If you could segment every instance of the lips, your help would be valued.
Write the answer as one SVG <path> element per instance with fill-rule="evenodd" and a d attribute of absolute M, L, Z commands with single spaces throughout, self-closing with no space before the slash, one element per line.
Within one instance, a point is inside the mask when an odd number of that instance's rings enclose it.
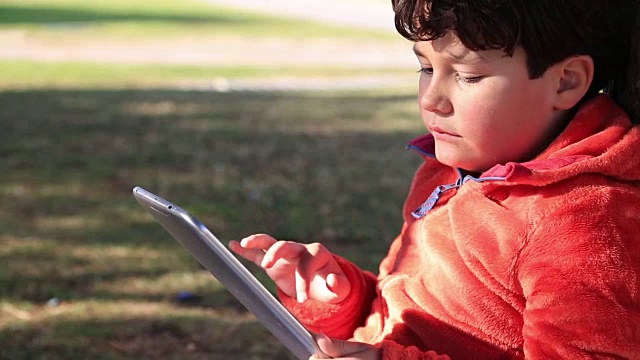
<path fill-rule="evenodd" d="M 444 135 L 456 137 L 460 137 L 460 136 L 454 133 L 448 131 L 438 126 L 433 124 L 429 124 L 427 127 L 430 133 L 434 135 Z"/>

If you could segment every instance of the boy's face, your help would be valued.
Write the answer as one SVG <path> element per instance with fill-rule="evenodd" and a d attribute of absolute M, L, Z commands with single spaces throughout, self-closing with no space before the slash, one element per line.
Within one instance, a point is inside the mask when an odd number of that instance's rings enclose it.
<path fill-rule="evenodd" d="M 472 51 L 466 48 L 452 32 L 444 37 L 433 41 L 416 42 L 414 48 L 422 69 L 419 85 L 419 101 L 421 116 L 424 123 L 435 138 L 435 155 L 441 163 L 475 172 L 486 171 L 495 165 L 513 161 L 524 161 L 534 157 L 555 135 L 556 125 L 563 112 L 554 108 L 553 101 L 559 86 L 558 80 L 550 69 L 538 79 L 529 79 L 524 49 L 518 48 L 510 58 L 502 50 Z"/>

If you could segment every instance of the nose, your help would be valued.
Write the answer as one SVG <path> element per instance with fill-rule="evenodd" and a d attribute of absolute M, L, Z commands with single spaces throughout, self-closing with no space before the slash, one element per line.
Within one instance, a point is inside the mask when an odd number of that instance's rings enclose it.
<path fill-rule="evenodd" d="M 422 109 L 441 115 L 447 115 L 453 113 L 453 106 L 450 100 L 445 87 L 440 83 L 439 83 L 432 80 L 422 86 L 421 85 L 420 93 L 419 104 Z"/>

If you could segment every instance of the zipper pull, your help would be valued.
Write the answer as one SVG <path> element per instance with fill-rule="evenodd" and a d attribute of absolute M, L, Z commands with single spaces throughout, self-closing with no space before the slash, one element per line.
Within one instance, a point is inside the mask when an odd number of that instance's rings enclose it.
<path fill-rule="evenodd" d="M 416 219 L 419 219 L 425 216 L 436 204 L 440 197 L 442 193 L 451 189 L 461 187 L 461 182 L 459 179 L 455 184 L 441 185 L 436 187 L 427 200 L 414 211 L 410 214 Z"/>

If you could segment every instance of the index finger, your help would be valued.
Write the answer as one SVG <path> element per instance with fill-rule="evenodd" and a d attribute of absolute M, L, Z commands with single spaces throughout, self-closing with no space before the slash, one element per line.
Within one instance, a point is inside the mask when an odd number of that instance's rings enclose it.
<path fill-rule="evenodd" d="M 306 247 L 303 245 L 295 242 L 287 241 L 279 241 L 269 248 L 266 252 L 261 266 L 265 268 L 268 268 L 274 265 L 279 259 L 283 259 L 287 260 L 291 262 L 297 262 L 301 255 L 306 251 Z"/>
<path fill-rule="evenodd" d="M 229 247 L 232 251 L 257 265 L 261 263 L 265 253 L 265 251 L 261 249 L 249 249 L 242 247 L 240 243 L 233 240 L 229 242 Z"/>
<path fill-rule="evenodd" d="M 274 244 L 278 241 L 271 236 L 264 234 L 255 234 L 245 238 L 240 241 L 241 246 L 246 249 L 260 249 L 266 251 Z"/>

